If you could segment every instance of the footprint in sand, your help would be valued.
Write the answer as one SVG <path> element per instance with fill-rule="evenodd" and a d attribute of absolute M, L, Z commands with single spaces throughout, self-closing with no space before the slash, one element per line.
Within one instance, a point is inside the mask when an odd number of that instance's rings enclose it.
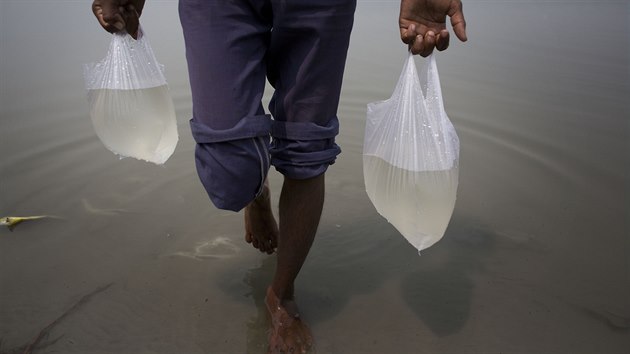
<path fill-rule="evenodd" d="M 170 256 L 179 256 L 191 258 L 196 260 L 211 259 L 220 259 L 231 258 L 240 252 L 240 248 L 233 243 L 229 238 L 223 236 L 219 236 L 215 238 L 216 239 L 199 242 L 193 251 L 182 251 L 171 254 Z"/>

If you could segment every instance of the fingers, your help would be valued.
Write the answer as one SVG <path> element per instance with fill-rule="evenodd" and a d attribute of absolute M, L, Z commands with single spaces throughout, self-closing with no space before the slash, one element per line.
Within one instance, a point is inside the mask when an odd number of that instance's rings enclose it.
<path fill-rule="evenodd" d="M 140 17 L 144 8 L 145 0 L 132 0 L 133 5 L 138 17 Z"/>
<path fill-rule="evenodd" d="M 135 39 L 137 40 L 139 24 L 139 13 L 137 8 L 132 3 L 127 0 L 111 1 L 101 1 L 95 0 L 92 5 L 93 12 L 101 26 L 107 31 L 111 33 L 115 33 L 125 31 L 131 35 Z"/>
<path fill-rule="evenodd" d="M 431 54 L 436 47 L 439 50 L 443 50 L 448 47 L 449 39 L 448 31 L 444 30 L 440 31 L 437 35 L 434 31 L 430 30 L 423 34 L 416 30 L 417 26 L 412 24 L 406 29 L 401 28 L 401 40 L 409 46 L 409 49 L 414 55 L 419 54 L 424 57 L 425 57 Z"/>
<path fill-rule="evenodd" d="M 436 48 L 438 51 L 442 51 L 448 48 L 450 36 L 448 31 L 446 30 L 442 30 L 438 35 L 436 41 Z"/>
<path fill-rule="evenodd" d="M 92 9 L 95 16 L 96 16 L 99 23 L 107 32 L 114 33 L 123 30 L 125 27 L 125 23 L 120 13 L 117 5 L 112 1 L 94 1 L 92 5 Z"/>
<path fill-rule="evenodd" d="M 419 51 L 419 54 L 423 57 L 430 55 L 433 51 L 435 47 L 436 41 L 436 36 L 434 32 L 432 31 L 428 31 L 424 36 L 423 40 L 422 41 L 422 47 L 420 48 L 414 48 Z M 414 53 L 414 54 L 418 54 L 418 53 Z"/>
<path fill-rule="evenodd" d="M 420 32 L 415 24 L 410 24 L 407 29 L 401 27 L 401 39 L 404 43 L 408 44 L 409 49 L 414 55 L 419 54 L 426 56 L 424 53 L 428 51 L 431 41 L 431 40 L 435 41 L 435 35 L 431 39 L 429 32 L 425 35 L 418 33 Z M 432 48 L 429 50 L 432 51 Z"/>
<path fill-rule="evenodd" d="M 449 9 L 448 14 L 451 20 L 451 24 L 456 35 L 459 39 L 463 42 L 467 41 L 466 28 L 466 23 L 463 12 L 462 3 L 459 1 L 452 1 Z"/>
<path fill-rule="evenodd" d="M 124 9 L 123 14 L 126 24 L 125 28 L 127 32 L 135 39 L 137 39 L 138 35 L 139 21 L 139 17 L 138 13 L 135 8 L 132 4 L 128 4 Z"/>
<path fill-rule="evenodd" d="M 406 28 L 402 27 L 400 28 L 401 36 L 401 40 L 406 44 L 410 44 L 414 42 L 416 36 L 417 36 L 416 30 L 416 26 L 415 24 L 411 24 Z"/>

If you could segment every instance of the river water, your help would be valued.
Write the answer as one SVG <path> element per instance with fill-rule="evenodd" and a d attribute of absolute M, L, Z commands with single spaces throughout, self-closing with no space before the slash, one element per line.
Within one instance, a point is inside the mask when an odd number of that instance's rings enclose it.
<path fill-rule="evenodd" d="M 316 241 L 298 280 L 297 298 L 306 319 L 312 326 L 318 353 L 628 353 L 630 346 L 630 6 L 626 1 L 465 1 L 469 41 L 463 45 L 453 37 L 450 50 L 437 56 L 447 111 L 461 138 L 460 182 L 455 212 L 443 239 L 420 255 L 369 203 L 363 182 L 361 153 L 367 102 L 389 98 L 407 55 L 397 36 L 397 1 L 359 1 L 339 112 L 341 130 L 338 140 L 343 152 L 327 174 L 326 204 Z M 82 64 L 103 58 L 110 38 L 92 18 L 88 1 L 0 1 L 0 215 L 52 215 L 59 217 L 20 224 L 12 231 L 0 229 L 0 353 L 18 352 L 44 332 L 35 352 L 52 353 L 263 353 L 268 324 L 262 298 L 273 271 L 275 258 L 262 255 L 243 242 L 242 215 L 214 209 L 194 172 L 193 142 L 188 126 L 192 107 L 176 1 L 149 1 L 142 18 L 144 29 L 166 71 L 176 111 L 180 140 L 173 157 L 163 167 L 131 159 L 120 160 L 100 143 L 92 128 L 82 77 Z M 274 171 L 270 177 L 275 207 L 282 178 Z"/>

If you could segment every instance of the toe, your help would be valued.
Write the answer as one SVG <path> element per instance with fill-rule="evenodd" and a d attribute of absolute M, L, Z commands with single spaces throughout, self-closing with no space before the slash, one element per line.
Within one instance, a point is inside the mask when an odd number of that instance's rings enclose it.
<path fill-rule="evenodd" d="M 276 246 L 274 245 L 272 240 L 268 240 L 265 242 L 266 246 L 266 252 L 267 254 L 271 254 L 274 253 Z"/>
<path fill-rule="evenodd" d="M 267 253 L 269 248 L 267 243 L 266 240 L 259 240 L 258 245 L 259 243 L 259 249 L 261 252 L 262 253 Z"/>
<path fill-rule="evenodd" d="M 270 238 L 271 247 L 275 249 L 277 246 L 277 234 L 272 234 Z"/>

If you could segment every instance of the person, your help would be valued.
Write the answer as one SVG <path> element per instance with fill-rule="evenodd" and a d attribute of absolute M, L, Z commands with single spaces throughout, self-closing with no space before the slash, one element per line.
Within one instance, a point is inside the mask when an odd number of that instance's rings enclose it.
<path fill-rule="evenodd" d="M 211 200 L 218 208 L 236 211 L 244 209 L 245 239 L 263 253 L 277 253 L 276 273 L 264 299 L 272 319 L 269 352 L 306 352 L 312 345 L 312 334 L 300 317 L 294 298 L 294 282 L 306 258 L 314 239 L 324 202 L 325 173 L 341 150 L 334 142 L 338 131 L 337 110 L 342 79 L 357 0 L 179 0 L 179 13 L 184 35 L 194 113 L 190 125 L 196 143 L 195 158 L 198 175 Z M 399 20 L 400 37 L 412 53 L 427 57 L 434 49 L 443 50 L 448 47 L 450 34 L 446 27 L 446 16 L 450 17 L 455 36 L 466 42 L 466 25 L 460 0 L 401 0 Z M 140 18 L 145 0 L 93 0 L 92 10 L 102 27 L 111 33 L 125 31 L 137 39 Z M 267 174 L 272 164 L 284 177 L 279 204 L 279 224 L 272 212 Z M 275 89 L 266 114 L 261 102 L 266 78 Z"/>

